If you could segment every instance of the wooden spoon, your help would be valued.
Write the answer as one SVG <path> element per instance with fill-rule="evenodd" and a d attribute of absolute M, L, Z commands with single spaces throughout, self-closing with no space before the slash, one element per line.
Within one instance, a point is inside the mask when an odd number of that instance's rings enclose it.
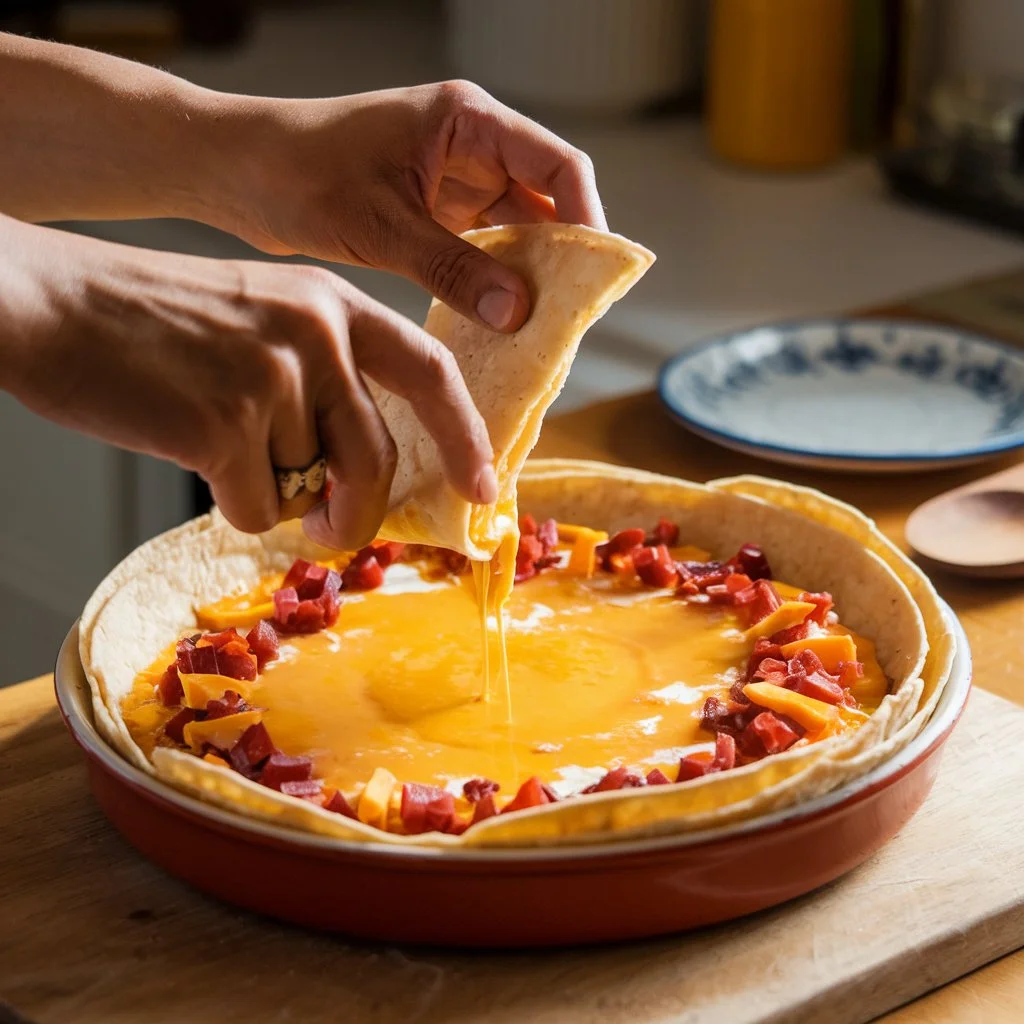
<path fill-rule="evenodd" d="M 1024 463 L 1010 469 L 976 481 L 933 498 L 917 508 L 908 519 L 905 530 L 906 540 L 918 553 L 951 572 L 972 576 L 1009 578 L 1024 577 Z"/>

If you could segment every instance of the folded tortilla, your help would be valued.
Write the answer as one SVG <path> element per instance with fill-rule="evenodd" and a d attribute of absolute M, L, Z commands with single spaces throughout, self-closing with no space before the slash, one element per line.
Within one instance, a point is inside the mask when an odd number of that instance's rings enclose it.
<path fill-rule="evenodd" d="M 711 551 L 713 557 L 729 557 L 743 542 L 754 541 L 765 547 L 777 577 L 811 589 L 831 591 L 844 624 L 874 641 L 878 658 L 890 681 L 890 693 L 864 725 L 853 732 L 742 767 L 682 784 L 601 793 L 489 819 L 458 837 L 430 833 L 411 837 L 389 834 L 257 785 L 237 774 L 175 749 L 157 748 L 150 763 L 131 738 L 119 708 L 139 672 L 149 666 L 174 636 L 195 626 L 195 610 L 230 593 L 248 590 L 266 573 L 285 570 L 295 557 L 327 557 L 304 537 L 297 523 L 286 523 L 261 536 L 242 535 L 219 517 L 205 516 L 143 545 L 111 573 L 88 603 L 81 623 L 81 655 L 92 690 L 97 724 L 106 739 L 129 760 L 173 786 L 240 814 L 347 841 L 450 847 L 499 847 L 598 842 L 621 838 L 678 833 L 747 819 L 815 797 L 859 776 L 901 749 L 923 727 L 949 675 L 954 642 L 935 591 L 918 569 L 885 540 L 869 520 L 818 492 L 748 477 L 704 485 L 598 463 L 540 459 L 527 464 L 518 482 L 519 500 L 534 516 L 587 524 L 610 531 L 667 517 L 680 525 L 681 539 Z"/>
<path fill-rule="evenodd" d="M 494 505 L 474 505 L 459 496 L 447 482 L 438 446 L 424 430 L 408 402 L 369 381 L 369 387 L 396 444 L 398 460 L 390 497 L 390 509 L 379 533 L 383 539 L 447 547 L 478 560 L 491 559 L 514 516 L 515 487 L 519 472 L 538 438 L 544 414 L 560 392 L 585 331 L 637 282 L 654 261 L 654 255 L 643 247 L 620 236 L 575 225 L 546 223 L 487 228 L 469 232 L 463 237 L 519 273 L 530 288 L 533 304 L 529 320 L 511 336 L 487 329 L 435 300 L 428 313 L 424 328 L 453 351 L 470 393 L 487 424 L 494 454 L 500 496 Z"/>

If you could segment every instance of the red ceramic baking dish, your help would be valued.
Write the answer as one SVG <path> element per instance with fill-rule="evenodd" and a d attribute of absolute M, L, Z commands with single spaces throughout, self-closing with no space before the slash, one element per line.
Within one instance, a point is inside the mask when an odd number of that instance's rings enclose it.
<path fill-rule="evenodd" d="M 286 829 L 217 809 L 166 786 L 126 762 L 96 733 L 87 682 L 79 659 L 77 625 L 61 648 L 55 673 L 57 700 L 68 728 L 85 753 L 92 791 L 111 823 L 147 858 L 210 896 L 286 921 L 375 940 L 467 947 L 532 947 L 601 942 L 676 932 L 731 919 L 790 900 L 826 884 L 860 864 L 899 831 L 923 803 L 937 775 L 943 746 L 961 713 L 970 689 L 971 664 L 966 635 L 948 610 L 959 643 L 952 674 L 930 722 L 910 745 L 867 775 L 825 796 L 748 822 L 685 835 L 575 847 L 513 850 L 448 851 L 355 844 Z"/>

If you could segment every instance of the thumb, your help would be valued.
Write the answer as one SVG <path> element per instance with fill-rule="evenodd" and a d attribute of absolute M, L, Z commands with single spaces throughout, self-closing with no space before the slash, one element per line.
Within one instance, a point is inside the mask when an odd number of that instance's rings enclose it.
<path fill-rule="evenodd" d="M 410 218 L 403 229 L 403 244 L 405 248 L 404 273 L 418 282 L 446 305 L 494 330 L 508 333 L 517 329 L 527 320 L 531 305 L 529 289 L 517 274 L 475 246 L 452 233 L 432 219 L 421 214 Z"/>

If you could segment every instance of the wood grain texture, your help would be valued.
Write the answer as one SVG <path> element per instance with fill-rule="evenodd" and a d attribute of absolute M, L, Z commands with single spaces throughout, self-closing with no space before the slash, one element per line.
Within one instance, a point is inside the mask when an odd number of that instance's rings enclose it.
<path fill-rule="evenodd" d="M 1015 947 L 1023 930 L 1024 828 L 1018 814 L 1018 795 L 1024 785 L 1024 760 L 988 757 L 995 744 L 1018 748 L 1024 741 L 1024 711 L 986 693 L 976 693 L 947 750 L 939 780 L 925 808 L 898 837 L 861 868 L 818 893 L 749 919 L 687 936 L 594 949 L 534 954 L 460 954 L 357 944 L 276 924 L 214 903 L 173 880 L 139 857 L 104 821 L 88 795 L 79 754 L 67 737 L 54 707 L 48 679 L 0 692 L 0 999 L 35 1024 L 92 1024 L 273 1021 L 448 1024 L 535 1022 L 539 1024 L 663 1024 L 751 1024 L 761 1022 L 853 1024 L 870 1018 Z M 895 1015 L 900 1024 L 976 1019 L 983 1005 L 987 1024 L 1017 1020 L 1024 979 L 1010 959 Z"/>

